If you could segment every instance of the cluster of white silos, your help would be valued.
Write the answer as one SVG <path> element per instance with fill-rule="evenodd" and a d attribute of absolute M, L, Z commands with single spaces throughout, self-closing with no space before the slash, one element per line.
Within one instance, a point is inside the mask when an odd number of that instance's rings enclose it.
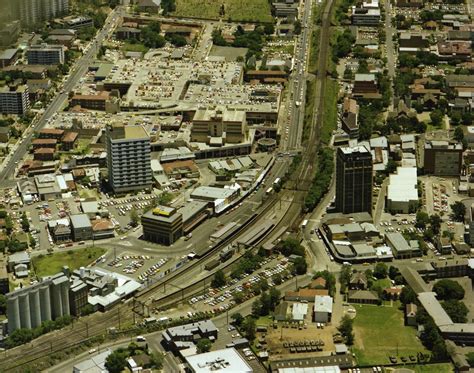
<path fill-rule="evenodd" d="M 10 333 L 17 329 L 24 328 L 35 328 L 41 325 L 43 321 L 56 319 L 58 317 L 70 314 L 69 297 L 69 293 L 70 283 L 69 278 L 62 273 L 56 275 L 45 279 L 37 284 L 17 290 L 7 294 L 7 305 L 8 329 Z"/>

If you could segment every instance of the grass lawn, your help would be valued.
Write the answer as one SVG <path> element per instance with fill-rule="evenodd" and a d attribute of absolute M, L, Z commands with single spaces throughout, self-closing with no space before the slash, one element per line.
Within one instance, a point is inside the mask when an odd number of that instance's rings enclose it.
<path fill-rule="evenodd" d="M 420 365 L 414 366 L 416 365 L 408 365 L 405 367 L 415 371 L 415 373 L 452 373 L 455 371 L 451 363 L 438 363 L 438 364 Z"/>
<path fill-rule="evenodd" d="M 356 356 L 358 363 L 362 365 L 373 365 L 389 363 L 389 357 L 391 355 L 400 357 L 404 356 L 415 355 L 419 352 L 430 353 L 423 346 L 416 336 L 416 329 L 404 326 L 404 322 L 403 313 L 396 306 L 392 307 L 387 307 L 368 305 L 354 305 L 357 313 L 354 321 L 355 343 L 353 350 Z"/>
<path fill-rule="evenodd" d="M 268 326 L 272 325 L 272 317 L 270 316 L 260 316 L 256 321 L 256 326 L 265 326 L 270 327 Z"/>
<path fill-rule="evenodd" d="M 204 19 L 219 19 L 221 6 L 223 3 L 225 8 L 225 14 L 223 18 L 226 20 L 230 19 L 233 21 L 247 21 L 272 22 L 270 3 L 266 0 L 223 0 L 219 1 L 213 0 L 176 0 L 176 11 L 171 15 L 175 16 L 192 17 Z"/>
<path fill-rule="evenodd" d="M 86 248 L 75 250 L 69 250 L 55 253 L 51 255 L 46 255 L 35 257 L 32 260 L 37 276 L 41 277 L 55 274 L 61 271 L 62 267 L 66 264 L 72 270 L 78 269 L 82 266 L 87 266 L 100 256 L 104 254 L 106 250 L 99 247 L 86 247 Z"/>
<path fill-rule="evenodd" d="M 390 279 L 388 277 L 386 278 L 377 280 L 373 282 L 373 286 L 375 286 L 380 285 L 380 286 L 382 289 L 387 288 L 392 286 Z"/>
<path fill-rule="evenodd" d="M 323 118 L 324 118 L 322 125 L 321 132 L 321 141 L 325 144 L 329 144 L 332 135 L 332 131 L 336 129 L 337 125 L 337 100 L 339 88 L 338 83 L 335 79 L 326 78 L 326 82 L 324 94 Z"/>
<path fill-rule="evenodd" d="M 133 44 L 131 43 L 125 42 L 122 48 L 123 51 L 132 52 L 139 52 L 146 53 L 149 49 L 149 48 L 142 44 L 138 43 Z"/>

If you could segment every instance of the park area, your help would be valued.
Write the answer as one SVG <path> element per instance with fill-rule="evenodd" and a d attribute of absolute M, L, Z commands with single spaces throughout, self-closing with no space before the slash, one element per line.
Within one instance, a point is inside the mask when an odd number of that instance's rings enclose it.
<path fill-rule="evenodd" d="M 73 250 L 69 250 L 55 253 L 48 255 L 40 255 L 32 259 L 32 264 L 38 277 L 41 277 L 53 275 L 61 271 L 63 266 L 67 266 L 72 270 L 87 266 L 93 262 L 107 251 L 105 249 L 98 247 L 89 247 Z"/>
<path fill-rule="evenodd" d="M 357 312 L 354 321 L 355 344 L 353 350 L 360 365 L 371 365 L 386 364 L 390 363 L 389 356 L 397 357 L 398 361 L 403 357 L 417 356 L 417 353 L 421 352 L 425 354 L 431 354 L 426 350 L 417 337 L 415 328 L 405 326 L 403 312 L 398 309 L 399 303 L 397 302 L 392 306 L 358 305 L 353 305 Z"/>
<path fill-rule="evenodd" d="M 267 22 L 272 22 L 270 3 L 268 0 L 225 0 L 221 1 L 211 0 L 176 0 L 176 11 L 171 15 L 179 17 L 187 17 L 205 19 L 219 19 L 222 5 L 224 4 L 224 12 L 223 20 L 240 21 Z"/>

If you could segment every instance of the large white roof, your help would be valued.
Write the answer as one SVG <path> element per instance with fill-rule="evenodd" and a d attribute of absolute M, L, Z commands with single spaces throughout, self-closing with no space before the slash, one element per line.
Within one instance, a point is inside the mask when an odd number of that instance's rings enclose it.
<path fill-rule="evenodd" d="M 389 201 L 407 202 L 415 200 L 418 200 L 417 181 L 417 169 L 413 167 L 397 167 L 397 174 L 390 175 L 389 179 L 389 183 L 387 193 L 387 197 Z"/>

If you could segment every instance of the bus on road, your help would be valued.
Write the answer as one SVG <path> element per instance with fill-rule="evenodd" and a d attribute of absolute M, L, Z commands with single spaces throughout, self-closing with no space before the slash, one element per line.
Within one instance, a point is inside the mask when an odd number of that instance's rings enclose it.
<path fill-rule="evenodd" d="M 307 219 L 303 220 L 303 221 L 301 225 L 301 229 L 304 230 L 306 227 L 308 223 L 308 220 Z"/>

